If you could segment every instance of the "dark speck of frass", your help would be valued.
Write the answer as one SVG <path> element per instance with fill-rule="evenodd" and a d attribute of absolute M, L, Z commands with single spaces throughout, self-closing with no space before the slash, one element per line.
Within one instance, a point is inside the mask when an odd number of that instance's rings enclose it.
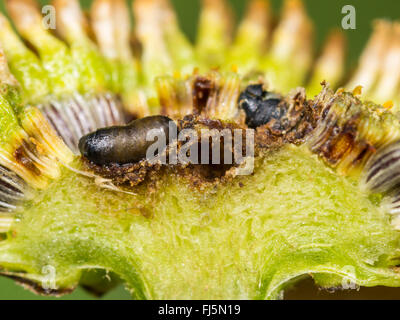
<path fill-rule="evenodd" d="M 246 124 L 251 128 L 256 128 L 263 125 L 267 123 L 272 119 L 281 119 L 286 113 L 286 109 L 277 107 L 281 101 L 278 95 L 271 93 L 267 91 L 263 90 L 263 85 L 259 84 L 250 85 L 240 94 L 238 102 L 240 108 L 244 110 L 246 114 Z"/>

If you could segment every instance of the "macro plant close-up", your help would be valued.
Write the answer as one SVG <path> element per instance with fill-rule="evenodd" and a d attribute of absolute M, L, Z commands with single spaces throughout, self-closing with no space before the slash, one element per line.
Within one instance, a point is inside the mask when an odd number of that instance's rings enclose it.
<path fill-rule="evenodd" d="M 320 297 L 353 298 L 389 296 L 400 299 L 400 188 L 400 19 L 400 5 L 371 7 L 362 17 L 367 1 L 352 5 L 339 1 L 327 8 L 315 1 L 288 0 L 280 1 L 258 0 L 240 1 L 218 0 L 185 1 L 155 0 L 52 0 L 4 0 L 0 12 L 0 269 L 0 298 L 7 298 L 7 290 L 17 290 L 14 282 L 37 295 L 80 298 L 103 297 L 143 299 L 280 299 L 294 297 L 300 299 Z M 28 299 L 36 296 L 18 290 Z"/>

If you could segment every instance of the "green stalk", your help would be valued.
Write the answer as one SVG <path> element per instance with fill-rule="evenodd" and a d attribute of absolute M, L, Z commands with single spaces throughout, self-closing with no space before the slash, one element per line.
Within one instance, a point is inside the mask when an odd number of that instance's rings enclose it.
<path fill-rule="evenodd" d="M 128 9 L 125 1 L 119 0 L 115 1 L 107 0 L 97 0 L 92 3 L 91 12 L 91 17 L 93 25 L 93 29 L 101 52 L 105 59 L 109 74 L 110 86 L 112 91 L 121 95 L 126 110 L 134 116 L 142 117 L 149 113 L 147 99 L 138 87 L 140 79 L 140 72 L 138 62 L 133 55 L 130 47 L 131 27 Z"/>
<path fill-rule="evenodd" d="M 103 58 L 97 48 L 88 37 L 86 33 L 87 25 L 79 4 L 78 0 L 54 0 L 53 5 L 56 11 L 57 31 L 69 45 L 73 61 L 76 66 L 79 73 L 80 92 L 87 93 L 93 92 L 95 93 L 107 91 L 107 82 L 108 72 Z"/>
<path fill-rule="evenodd" d="M 72 94 L 79 89 L 79 74 L 75 65 L 69 49 L 66 44 L 54 37 L 49 31 L 45 29 L 42 23 L 42 17 L 39 10 L 31 0 L 7 0 L 7 9 L 14 22 L 17 29 L 23 38 L 24 38 L 32 44 L 39 54 L 43 67 L 46 71 L 52 93 L 57 96 L 68 94 Z"/>
<path fill-rule="evenodd" d="M 273 34 L 272 43 L 269 53 L 264 57 L 261 63 L 261 69 L 265 71 L 266 77 L 272 89 L 287 93 L 292 89 L 302 85 L 304 82 L 311 66 L 313 57 L 313 26 L 305 11 L 304 6 L 301 0 L 286 0 L 280 22 Z"/>
<path fill-rule="evenodd" d="M 9 22 L 4 15 L 0 14 L 0 43 L 7 57 L 10 69 L 12 73 L 21 85 L 22 91 L 22 99 L 23 103 L 34 103 L 43 99 L 50 91 L 50 87 L 46 71 L 44 70 L 40 60 L 36 57 L 34 53 L 27 49 L 18 36 L 14 32 Z"/>
<path fill-rule="evenodd" d="M 231 32 L 232 22 L 231 11 L 226 1 L 227 0 L 203 0 L 202 3 L 203 6 L 200 15 L 196 48 L 197 58 L 201 67 L 205 69 L 222 67 L 224 64 L 226 56 L 228 52 L 228 47 L 231 41 Z"/>
<path fill-rule="evenodd" d="M 252 0 L 249 4 L 244 20 L 240 23 L 234 43 L 228 55 L 228 60 L 227 67 L 232 66 L 237 67 L 239 72 L 243 74 L 253 71 L 257 71 L 263 54 L 265 53 L 269 41 L 271 20 L 270 5 L 267 0 Z"/>
<path fill-rule="evenodd" d="M 345 73 L 345 49 L 346 45 L 344 36 L 340 31 L 335 31 L 329 36 L 324 47 L 321 55 L 315 64 L 314 70 L 307 87 L 307 94 L 311 97 L 317 95 L 320 91 L 322 81 L 326 81 L 331 87 L 336 88 L 340 83 Z"/>
<path fill-rule="evenodd" d="M 138 0 L 133 3 L 133 11 L 136 23 L 135 27 L 135 31 L 138 38 L 141 41 L 143 49 L 141 62 L 145 85 L 151 85 L 156 77 L 160 75 L 172 73 L 172 59 L 168 51 L 166 44 L 164 40 L 164 36 L 161 24 L 163 17 L 159 1 Z"/>
<path fill-rule="evenodd" d="M 161 0 L 160 6 L 161 6 L 162 23 L 161 28 L 164 32 L 164 37 L 167 48 L 173 62 L 173 70 L 180 72 L 183 74 L 191 74 L 197 64 L 195 58 L 194 49 L 192 45 L 181 30 L 178 24 L 176 15 L 169 1 L 170 0 Z"/>

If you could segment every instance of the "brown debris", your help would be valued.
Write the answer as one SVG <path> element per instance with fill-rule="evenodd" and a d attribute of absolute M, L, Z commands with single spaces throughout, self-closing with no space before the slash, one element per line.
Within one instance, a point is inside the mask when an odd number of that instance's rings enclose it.
<path fill-rule="evenodd" d="M 257 128 L 256 141 L 256 145 L 260 148 L 276 148 L 288 143 L 299 145 L 304 142 L 307 135 L 315 128 L 319 115 L 319 108 L 313 108 L 312 103 L 306 100 L 304 89 L 296 89 L 296 91 L 290 96 L 282 101 L 278 106 L 285 109 L 286 111 L 283 117 L 279 120 L 273 119 L 264 125 Z"/>
<path fill-rule="evenodd" d="M 197 77 L 194 82 L 193 87 L 193 101 L 194 113 L 199 114 L 201 114 L 206 107 L 207 103 L 212 91 L 215 90 L 215 83 L 210 80 L 209 78 L 203 77 Z"/>
<path fill-rule="evenodd" d="M 148 180 L 150 175 L 160 171 L 162 165 L 156 164 L 151 164 L 144 160 L 137 163 L 128 164 L 124 165 L 114 164 L 103 166 L 91 162 L 84 158 L 84 163 L 87 168 L 88 169 L 98 175 L 106 179 L 110 179 L 117 185 L 125 185 L 133 187 L 142 183 L 143 182 Z"/>
<path fill-rule="evenodd" d="M 37 168 L 34 162 L 31 158 L 26 152 L 26 150 L 29 150 L 29 145 L 25 142 L 24 141 L 20 147 L 19 147 L 14 151 L 13 155 L 16 161 L 26 168 L 31 172 L 37 176 L 39 176 L 41 173 L 40 169 Z M 35 150 L 36 148 L 32 146 Z"/>

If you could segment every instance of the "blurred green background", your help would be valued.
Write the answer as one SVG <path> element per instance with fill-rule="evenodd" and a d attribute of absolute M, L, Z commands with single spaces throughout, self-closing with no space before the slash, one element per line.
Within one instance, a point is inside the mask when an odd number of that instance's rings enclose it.
<path fill-rule="evenodd" d="M 367 40 L 371 31 L 371 24 L 373 20 L 378 18 L 395 19 L 400 19 L 400 1 L 396 0 L 323 0 L 304 0 L 308 11 L 314 22 L 317 48 L 321 46 L 326 35 L 332 28 L 341 28 L 341 22 L 343 17 L 342 10 L 343 6 L 350 4 L 355 6 L 357 15 L 357 30 L 345 30 L 348 40 L 348 65 L 352 70 L 356 65 L 357 59 Z M 196 29 L 200 6 L 200 0 L 171 0 L 175 7 L 182 27 L 188 35 L 191 40 L 195 40 Z M 14 281 L 4 278 L 0 278 L 0 299 L 57 299 L 41 297 L 35 295 L 14 284 Z M 129 299 L 130 295 L 121 285 L 104 296 L 102 299 Z M 95 299 L 95 297 L 79 288 L 73 293 L 60 299 Z M 227 0 L 231 2 L 236 14 L 237 21 L 243 14 L 246 4 L 246 0 Z M 283 0 L 271 0 L 276 15 L 279 15 L 279 10 L 282 4 Z M 90 7 L 91 0 L 81 0 L 82 5 L 86 8 Z M 4 10 L 4 0 L 0 1 L 0 10 Z M 50 1 L 42 0 L 42 5 Z"/>

